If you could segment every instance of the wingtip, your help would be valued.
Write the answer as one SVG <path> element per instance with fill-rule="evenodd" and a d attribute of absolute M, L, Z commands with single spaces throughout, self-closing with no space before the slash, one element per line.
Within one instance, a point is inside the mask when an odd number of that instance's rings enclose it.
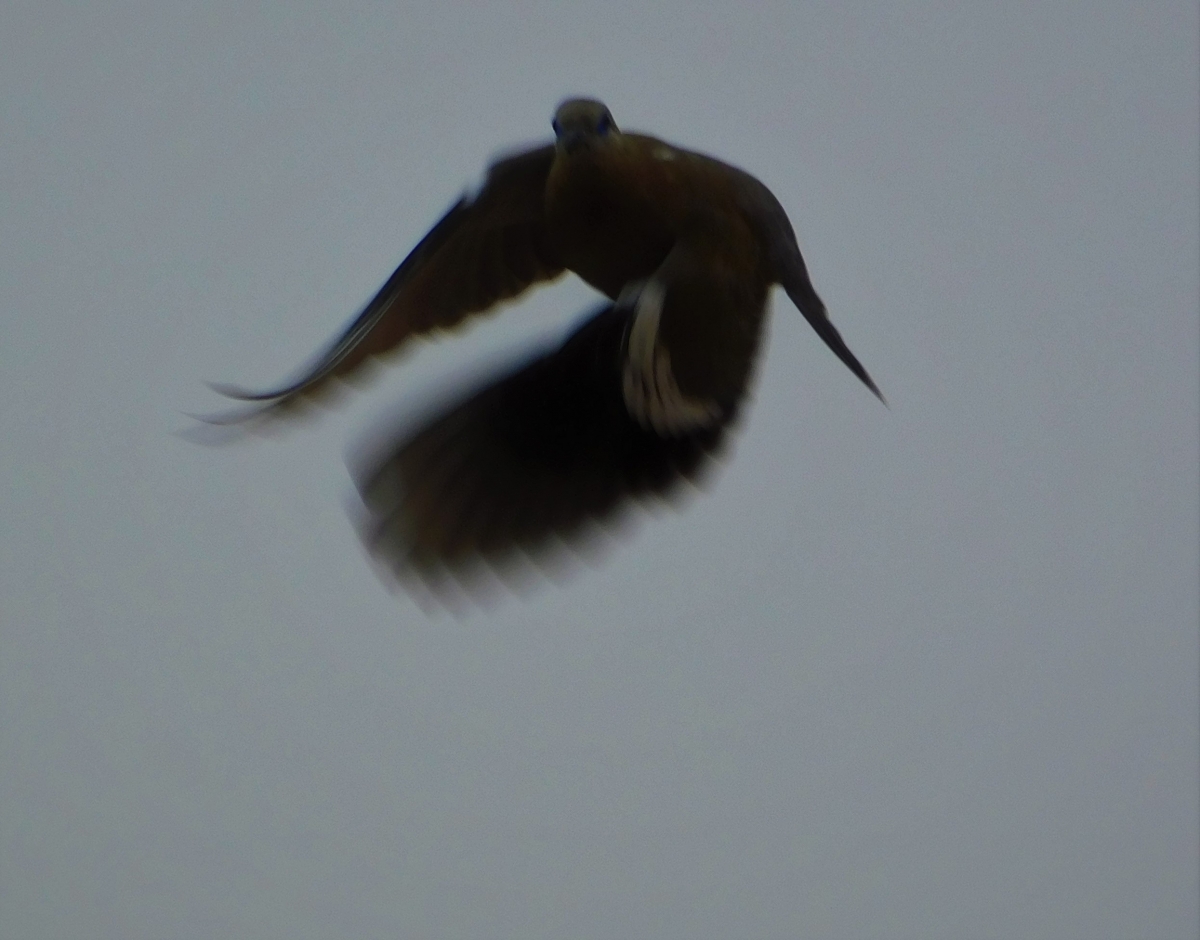
<path fill-rule="evenodd" d="M 183 412 L 184 416 L 194 422 L 191 426 L 177 430 L 172 434 L 191 443 L 207 446 L 223 446 L 245 439 L 252 423 L 253 415 L 244 412 L 207 415 Z"/>
<path fill-rule="evenodd" d="M 868 388 L 878 399 L 885 407 L 891 410 L 890 404 L 884 395 L 872 379 L 866 374 L 864 369 L 864 374 L 860 377 Z"/>
<path fill-rule="evenodd" d="M 257 392 L 243 387 L 225 383 L 205 382 L 208 388 L 224 397 L 240 401 L 253 402 L 261 402 L 270 401 L 281 398 L 285 393 L 276 390 L 267 392 Z"/>
<path fill-rule="evenodd" d="M 826 320 L 829 332 L 821 334 L 822 338 L 834 353 L 867 388 L 890 410 L 890 405 L 884 395 L 869 374 L 856 357 L 849 349 L 833 326 Z"/>
<path fill-rule="evenodd" d="M 824 305 L 808 280 L 806 274 L 801 270 L 800 275 L 792 283 L 784 285 L 789 297 L 820 338 L 844 365 L 890 410 L 890 405 L 867 371 L 845 342 L 829 318 Z"/>
<path fill-rule="evenodd" d="M 182 413 L 188 418 L 213 427 L 229 427 L 245 423 L 263 412 L 263 408 L 254 408 L 240 409 L 217 413 L 202 414 L 187 412 Z"/>

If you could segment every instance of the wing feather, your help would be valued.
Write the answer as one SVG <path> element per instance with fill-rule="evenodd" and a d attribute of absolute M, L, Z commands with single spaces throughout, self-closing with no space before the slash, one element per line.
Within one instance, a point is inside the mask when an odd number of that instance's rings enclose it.
<path fill-rule="evenodd" d="M 402 433 L 382 435 L 375 449 L 380 454 L 356 474 L 365 509 L 363 527 L 366 544 L 403 581 L 414 577 L 432 587 L 439 578 L 462 579 L 479 563 L 498 569 L 517 557 L 543 559 L 616 521 L 628 502 L 669 496 L 687 480 L 696 480 L 723 447 L 726 429 L 736 414 L 732 408 L 719 424 L 668 438 L 642 427 L 628 414 L 621 392 L 622 354 L 632 311 L 609 305 L 587 321 L 558 348 L 546 351 L 467 394 Z"/>
<path fill-rule="evenodd" d="M 230 398 L 263 404 L 263 409 L 247 412 L 246 418 L 286 405 L 294 399 L 319 393 L 332 378 L 349 376 L 371 358 L 396 350 L 414 337 L 456 327 L 466 319 L 518 295 L 532 285 L 558 276 L 564 270 L 550 246 L 545 224 L 544 187 L 555 153 L 551 145 L 499 160 L 492 165 L 478 194 L 458 200 L 410 253 L 366 306 L 297 379 L 263 392 L 227 385 L 213 385 L 214 389 Z"/>

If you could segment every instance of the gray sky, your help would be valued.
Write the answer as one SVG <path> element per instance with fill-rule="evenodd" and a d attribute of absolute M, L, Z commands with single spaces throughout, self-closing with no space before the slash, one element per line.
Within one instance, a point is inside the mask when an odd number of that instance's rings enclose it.
<path fill-rule="evenodd" d="M 1196 937 L 1198 915 L 1198 292 L 1198 23 L 1195 3 L 762 4 L 752 16 L 729 5 L 515 4 L 8 4 L 0 10 L 0 931 L 10 938 L 634 937 Z M 178 438 L 184 412 L 215 408 L 204 379 L 270 384 L 301 363 L 346 321 L 495 151 L 547 137 L 553 106 L 572 93 L 603 97 L 620 123 L 729 160 L 760 176 L 786 206 L 835 323 L 894 405 L 884 410 L 778 296 L 756 402 L 717 484 L 682 512 L 660 511 L 595 570 L 464 618 L 427 614 L 377 579 L 346 516 L 346 449 L 372 420 L 419 401 L 448 376 L 564 329 L 593 303 L 587 287 L 568 279 L 451 343 L 423 348 L 340 409 L 276 438 L 211 449 Z"/>

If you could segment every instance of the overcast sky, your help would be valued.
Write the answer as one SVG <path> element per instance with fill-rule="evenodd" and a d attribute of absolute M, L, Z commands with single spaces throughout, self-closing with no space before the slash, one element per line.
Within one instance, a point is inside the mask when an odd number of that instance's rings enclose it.
<path fill-rule="evenodd" d="M 9 3 L 0 10 L 0 929 L 5 938 L 677 937 L 1194 938 L 1198 931 L 1198 635 L 1200 374 L 1197 5 L 1187 2 L 765 4 L 493 4 Z M 716 484 L 681 510 L 655 511 L 596 568 L 462 617 L 427 612 L 377 578 L 347 516 L 347 451 L 375 419 L 412 408 L 457 375 L 569 328 L 595 297 L 568 277 L 451 342 L 423 347 L 336 410 L 273 438 L 208 449 L 177 436 L 189 412 L 218 407 L 204 380 L 269 385 L 297 367 L 349 318 L 495 152 L 549 137 L 554 105 L 577 93 L 603 97 L 620 123 L 717 156 L 757 174 L 786 206 L 835 323 L 893 404 L 882 408 L 778 295 L 754 405 Z"/>

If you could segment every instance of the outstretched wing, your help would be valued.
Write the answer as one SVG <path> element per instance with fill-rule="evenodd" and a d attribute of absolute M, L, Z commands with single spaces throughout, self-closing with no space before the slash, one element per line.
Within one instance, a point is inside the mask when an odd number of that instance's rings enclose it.
<path fill-rule="evenodd" d="M 724 165 L 734 183 L 739 203 L 750 218 L 754 219 L 769 248 L 770 259 L 776 278 L 796 306 L 818 335 L 838 358 L 874 394 L 886 405 L 886 400 L 874 381 L 845 342 L 829 318 L 825 305 L 813 287 L 792 226 L 780 203 L 765 185 L 745 171 Z"/>
<path fill-rule="evenodd" d="M 263 403 L 263 407 L 238 417 L 257 415 L 303 396 L 317 395 L 332 378 L 346 376 L 375 356 L 397 349 L 414 336 L 454 327 L 468 317 L 518 295 L 536 282 L 552 279 L 564 271 L 547 237 L 543 199 L 546 180 L 555 155 L 553 145 L 498 160 L 489 170 L 483 186 L 475 196 L 460 199 L 409 254 L 365 308 L 299 378 L 280 387 L 259 393 L 231 386 L 212 386 L 221 394 L 244 401 Z"/>
<path fill-rule="evenodd" d="M 797 248 L 794 262 L 782 284 L 788 296 L 820 337 L 834 353 L 870 391 L 886 405 L 887 401 L 871 377 L 845 342 L 829 318 L 824 304 L 812 285 L 801 257 Z"/>
<path fill-rule="evenodd" d="M 685 433 L 659 434 L 631 415 L 621 387 L 633 307 L 615 304 L 595 314 L 556 349 L 544 353 L 446 407 L 412 431 L 378 448 L 384 453 L 356 478 L 366 509 L 364 540 L 401 580 L 414 580 L 436 591 L 439 581 L 463 583 L 480 564 L 495 568 L 524 556 L 543 557 L 548 549 L 578 540 L 598 525 L 615 521 L 624 505 L 635 499 L 667 496 L 685 480 L 695 480 L 721 446 L 736 409 L 731 407 L 719 420 Z"/>

